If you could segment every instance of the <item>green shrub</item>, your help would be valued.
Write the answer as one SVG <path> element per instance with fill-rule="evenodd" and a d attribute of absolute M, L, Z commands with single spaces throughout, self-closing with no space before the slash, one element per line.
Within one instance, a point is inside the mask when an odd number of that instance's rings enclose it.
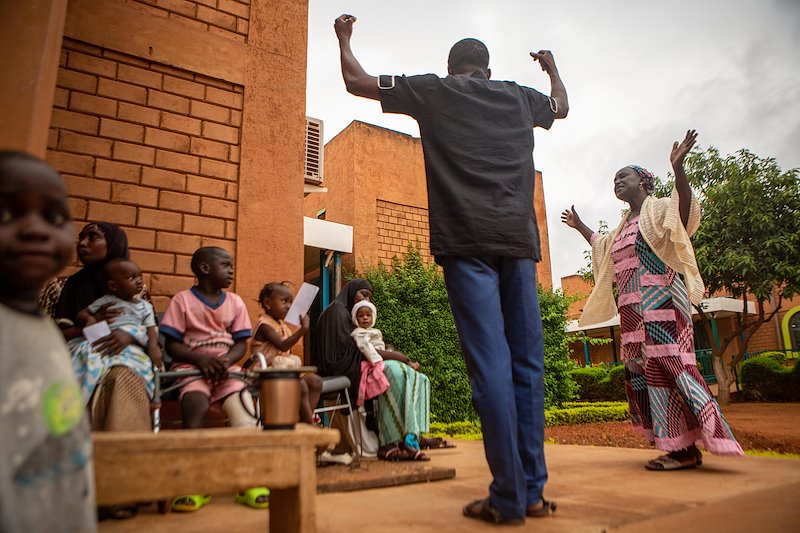
<path fill-rule="evenodd" d="M 434 264 L 425 264 L 417 246 L 410 245 L 404 259 L 394 258 L 390 269 L 383 264 L 367 268 L 363 275 L 372 285 L 374 302 L 378 310 L 377 328 L 382 330 L 385 341 L 421 364 L 422 371 L 431 379 L 431 417 L 438 422 L 478 421 L 471 400 L 471 391 L 457 333 L 449 305 L 443 275 Z M 569 373 L 574 366 L 569 357 L 569 350 L 565 332 L 567 303 L 560 292 L 553 293 L 539 288 L 539 297 L 542 313 L 545 350 L 545 406 L 549 407 L 574 398 L 576 386 Z"/>
<path fill-rule="evenodd" d="M 541 312 L 545 355 L 544 358 L 545 408 L 556 406 L 575 398 L 578 388 L 576 383 L 571 376 L 571 371 L 576 367 L 570 357 L 569 341 L 565 332 L 567 321 L 567 313 L 569 302 L 560 290 L 551 292 L 538 286 L 538 299 Z"/>
<path fill-rule="evenodd" d="M 583 406 L 560 409 L 552 409 L 545 411 L 545 418 L 546 426 L 550 427 L 555 426 L 583 424 L 614 421 L 621 421 L 629 419 L 629 415 L 628 404 L 621 402 L 607 402 L 603 405 L 587 404 Z"/>
<path fill-rule="evenodd" d="M 464 421 L 466 422 L 454 422 L 450 423 L 432 422 L 429 433 L 427 435 L 436 437 L 461 439 L 466 440 L 478 440 L 482 439 L 482 430 L 479 422 Z"/>
<path fill-rule="evenodd" d="M 571 375 L 578 385 L 578 397 L 584 401 L 621 401 L 626 400 L 624 380 L 624 365 L 617 365 L 609 371 L 604 366 L 577 368 L 571 371 Z"/>
<path fill-rule="evenodd" d="M 616 421 L 623 421 L 629 419 L 628 405 L 623 402 L 599 402 L 595 403 L 577 402 L 565 402 L 564 408 L 552 408 L 545 411 L 545 423 L 547 427 Z M 477 440 L 482 438 L 482 430 L 479 422 L 466 421 L 449 423 L 435 422 L 431 423 L 429 435 L 434 436 L 470 440 Z"/>
<path fill-rule="evenodd" d="M 607 377 L 607 371 L 602 367 L 584 367 L 582 368 L 577 368 L 571 371 L 571 375 L 578 387 L 578 397 L 582 400 L 588 401 L 595 400 L 607 400 L 607 398 L 603 398 L 603 391 L 600 383 Z"/>
<path fill-rule="evenodd" d="M 385 341 L 421 364 L 422 370 L 431 380 L 431 419 L 440 422 L 477 421 L 477 415 L 471 403 L 471 390 L 460 348 L 459 341 L 449 305 L 443 277 L 434 264 L 426 265 L 417 247 L 410 247 L 405 260 L 393 259 L 391 270 L 382 264 L 368 268 L 364 274 L 373 287 L 373 299 L 378 311 L 377 328 L 382 330 Z"/>
<path fill-rule="evenodd" d="M 626 402 L 612 401 L 598 401 L 594 402 L 578 401 L 571 402 L 566 402 L 559 407 L 565 409 L 571 408 L 584 407 L 615 407 L 626 404 Z"/>
<path fill-rule="evenodd" d="M 780 362 L 780 358 L 776 357 L 772 354 L 767 354 L 748 359 L 741 364 L 741 381 L 746 398 L 756 401 L 800 401 L 800 362 L 796 363 L 793 368 L 785 366 Z"/>
<path fill-rule="evenodd" d="M 609 398 L 613 400 L 617 400 L 621 401 L 626 400 L 627 397 L 625 391 L 625 366 L 620 364 L 613 367 L 609 372 L 608 380 L 609 378 L 608 388 Z"/>
<path fill-rule="evenodd" d="M 756 357 L 765 357 L 773 360 L 781 364 L 785 364 L 787 359 L 786 357 L 786 353 L 781 351 L 766 351 L 758 354 Z"/>

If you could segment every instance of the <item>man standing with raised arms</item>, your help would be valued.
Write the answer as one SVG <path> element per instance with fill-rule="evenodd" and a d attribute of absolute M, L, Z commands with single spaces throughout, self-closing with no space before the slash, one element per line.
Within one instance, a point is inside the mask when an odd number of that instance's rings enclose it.
<path fill-rule="evenodd" d="M 555 119 L 567 117 L 568 98 L 550 50 L 530 54 L 551 78 L 551 97 L 513 82 L 490 80 L 489 55 L 483 42 L 467 38 L 455 44 L 449 52 L 447 78 L 431 74 L 416 76 L 370 76 L 354 57 L 350 43 L 355 16 L 341 15 L 333 25 L 340 43 L 342 75 L 349 93 L 380 101 L 384 112 L 407 114 L 418 121 L 423 145 L 428 191 L 431 251 L 442 268 L 473 392 L 473 401 L 482 423 L 486 456 L 493 476 L 488 498 L 477 500 L 464 507 L 464 515 L 495 523 L 522 524 L 527 516 L 546 516 L 555 511 L 555 503 L 544 500 L 542 493 L 547 476 L 543 447 L 544 433 L 544 356 L 541 317 L 538 302 L 535 263 L 541 259 L 538 231 L 533 206 L 534 169 L 533 156 L 533 127 L 549 128 Z"/>

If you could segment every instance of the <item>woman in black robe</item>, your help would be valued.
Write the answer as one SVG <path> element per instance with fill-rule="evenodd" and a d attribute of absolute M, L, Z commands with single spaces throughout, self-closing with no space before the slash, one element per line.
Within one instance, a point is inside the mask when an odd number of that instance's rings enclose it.
<path fill-rule="evenodd" d="M 420 448 L 434 445 L 421 435 L 429 429 L 430 382 L 426 376 L 418 372 L 419 366 L 402 353 L 387 349 L 378 351 L 385 361 L 384 373 L 391 384 L 390 389 L 378 397 L 377 425 L 381 447 L 378 451 L 378 458 L 389 460 L 429 460 Z M 357 398 L 361 375 L 362 355 L 351 336 L 355 326 L 351 313 L 353 306 L 360 301 L 372 299 L 372 288 L 367 280 L 356 278 L 349 282 L 332 303 L 320 316 L 312 352 L 312 361 L 317 367 L 321 376 L 347 376 L 351 383 L 349 393 L 351 398 Z"/>
<path fill-rule="evenodd" d="M 356 326 L 352 323 L 351 312 L 353 305 L 359 301 L 372 298 L 372 287 L 368 281 L 360 278 L 355 278 L 349 282 L 319 317 L 312 353 L 312 363 L 318 367 L 319 373 L 322 377 L 335 376 L 345 376 L 349 378 L 351 385 L 349 390 L 350 398 L 357 399 L 361 372 L 361 353 L 350 335 Z"/>

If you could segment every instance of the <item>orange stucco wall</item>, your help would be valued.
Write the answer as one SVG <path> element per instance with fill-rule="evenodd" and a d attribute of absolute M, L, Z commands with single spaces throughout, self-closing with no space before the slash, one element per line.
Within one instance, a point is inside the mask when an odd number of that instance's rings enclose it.
<path fill-rule="evenodd" d="M 409 240 L 419 242 L 423 253 L 429 254 L 427 215 L 427 195 L 422 147 L 420 139 L 356 120 L 325 145 L 324 186 L 328 189 L 327 193 L 308 195 L 305 200 L 305 215 L 314 217 L 319 210 L 326 209 L 326 220 L 351 225 L 354 229 L 353 254 L 343 259 L 343 264 L 349 268 L 361 269 L 364 265 L 376 264 L 379 259 L 386 262 L 396 253 L 402 256 Z M 541 173 L 536 174 L 535 210 L 540 230 L 543 260 L 537 267 L 540 282 L 546 287 L 552 287 L 549 245 Z"/>
<path fill-rule="evenodd" d="M 23 101 L 11 96 L 0 102 L 0 116 L 4 122 L 2 145 L 38 153 L 36 138 L 47 144 L 47 160 L 61 172 L 67 184 L 77 230 L 87 221 L 106 220 L 121 224 L 128 234 L 133 258 L 142 265 L 158 311 L 163 310 L 172 294 L 193 284 L 188 259 L 198 246 L 219 245 L 233 252 L 236 262 L 235 291 L 246 300 L 253 319 L 260 313 L 255 299 L 262 284 L 271 279 L 303 281 L 303 192 L 308 2 L 304 0 L 273 0 L 264 3 L 247 0 L 78 0 L 51 2 L 25 1 L 24 28 L 29 40 L 10 42 L 16 18 L 2 17 L 4 65 L 31 65 L 25 74 L 39 90 Z M 4 68 L 2 87 L 16 86 L 21 82 Z M 9 123 L 19 132 L 10 140 Z M 58 21 L 58 8 L 67 8 Z M 43 57 L 38 64 L 29 58 Z"/>

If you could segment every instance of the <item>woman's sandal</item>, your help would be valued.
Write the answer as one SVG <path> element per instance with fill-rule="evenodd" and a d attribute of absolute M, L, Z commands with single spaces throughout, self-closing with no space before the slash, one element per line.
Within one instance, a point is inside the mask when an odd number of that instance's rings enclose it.
<path fill-rule="evenodd" d="M 540 517 L 545 517 L 553 515 L 556 511 L 557 507 L 557 502 L 553 501 L 549 501 L 542 498 L 541 500 L 542 506 L 540 507 L 533 508 L 533 506 L 528 506 L 526 509 L 526 516 L 539 518 Z"/>
<path fill-rule="evenodd" d="M 479 519 L 493 524 L 516 525 L 524 525 L 525 518 L 504 518 L 496 509 L 492 507 L 489 498 L 475 500 L 463 508 L 463 515 L 470 518 Z"/>
<path fill-rule="evenodd" d="M 430 458 L 424 453 L 419 450 L 410 450 L 397 445 L 393 445 L 388 447 L 380 449 L 378 453 L 378 458 L 382 460 L 391 461 L 430 461 Z"/>
<path fill-rule="evenodd" d="M 172 502 L 172 510 L 178 512 L 192 512 L 200 510 L 203 507 L 211 502 L 212 497 L 209 495 L 185 495 L 174 498 Z"/>
<path fill-rule="evenodd" d="M 269 508 L 269 500 L 270 492 L 268 488 L 264 487 L 254 487 L 238 493 L 235 498 L 235 503 L 245 505 L 255 509 L 265 509 Z"/>
<path fill-rule="evenodd" d="M 452 442 L 440 437 L 424 437 L 420 439 L 420 449 L 430 449 L 453 448 L 457 446 Z"/>
<path fill-rule="evenodd" d="M 668 471 L 686 469 L 693 469 L 702 464 L 702 460 L 696 456 L 686 460 L 681 461 L 667 454 L 665 454 L 644 464 L 645 468 L 649 470 L 658 471 Z"/>

